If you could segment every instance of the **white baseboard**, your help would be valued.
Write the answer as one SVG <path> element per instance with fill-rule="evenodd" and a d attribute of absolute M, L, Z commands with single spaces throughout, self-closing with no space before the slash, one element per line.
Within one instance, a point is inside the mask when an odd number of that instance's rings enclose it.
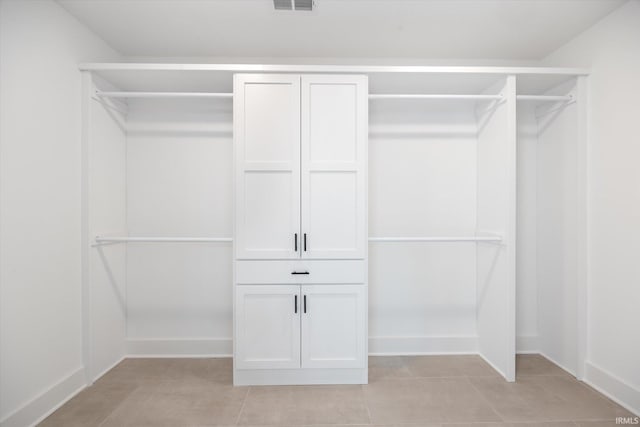
<path fill-rule="evenodd" d="M 122 356 L 113 363 L 98 374 L 93 377 L 92 383 L 96 381 L 107 373 L 120 363 L 126 358 L 126 356 Z"/>
<path fill-rule="evenodd" d="M 569 368 L 563 364 L 559 362 L 553 357 L 549 356 L 548 354 L 543 351 L 540 351 L 539 354 L 553 363 L 568 373 L 574 376 L 575 377 L 577 377 L 575 370 Z"/>
<path fill-rule="evenodd" d="M 477 354 L 477 336 L 443 336 L 414 336 L 412 337 L 369 337 L 369 355 L 412 355 L 457 354 Z M 232 338 L 207 338 L 205 339 L 128 339 L 126 345 L 128 357 L 231 357 L 233 350 Z"/>
<path fill-rule="evenodd" d="M 628 383 L 605 370 L 597 366 L 590 362 L 585 362 L 585 377 L 584 382 L 588 384 L 598 391 L 636 415 L 640 416 L 640 389 Z"/>
<path fill-rule="evenodd" d="M 21 407 L 10 414 L 0 422 L 0 427 L 18 427 L 33 426 L 39 423 L 78 393 L 86 387 L 86 381 L 84 368 L 80 367 L 32 399 Z"/>
<path fill-rule="evenodd" d="M 214 338 L 192 339 L 178 339 L 128 339 L 126 342 L 127 357 L 231 357 L 233 352 L 233 344 L 231 338 Z"/>
<path fill-rule="evenodd" d="M 369 355 L 376 356 L 411 355 L 478 354 L 478 344 L 476 336 L 402 336 L 398 337 L 369 337 Z M 219 338 L 185 339 L 177 338 L 175 339 L 128 339 L 126 343 L 127 357 L 231 357 L 233 352 L 232 338 Z M 519 344 L 518 353 L 537 353 L 537 337 L 518 337 Z"/>
<path fill-rule="evenodd" d="M 516 354 L 536 354 L 540 353 L 538 342 L 538 336 L 530 336 L 516 336 Z"/>
<path fill-rule="evenodd" d="M 476 354 L 478 351 L 478 342 L 476 336 L 407 336 L 403 337 L 369 337 L 369 355 L 374 356 L 413 355 L 467 354 Z"/>
<path fill-rule="evenodd" d="M 493 363 L 482 354 L 483 353 L 478 352 L 478 356 L 482 358 L 487 364 L 504 378 L 508 381 L 507 378 L 506 373 L 504 372 L 500 369 Z"/>

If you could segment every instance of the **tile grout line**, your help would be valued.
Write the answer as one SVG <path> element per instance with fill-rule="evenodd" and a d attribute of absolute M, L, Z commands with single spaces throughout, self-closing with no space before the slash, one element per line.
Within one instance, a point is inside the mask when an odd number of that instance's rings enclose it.
<path fill-rule="evenodd" d="M 135 388 L 120 402 L 115 406 L 103 420 L 99 423 L 97 427 L 100 427 L 104 425 L 116 412 L 120 407 L 124 405 L 125 402 L 129 400 L 129 399 L 134 393 L 140 389 L 140 384 L 136 383 Z"/>
<path fill-rule="evenodd" d="M 236 420 L 235 425 L 239 425 L 239 424 L 241 417 L 243 411 L 247 400 L 248 400 L 249 395 L 252 388 L 252 387 L 249 386 L 245 395 L 240 409 Z"/>
<path fill-rule="evenodd" d="M 502 423 L 506 423 L 507 422 L 501 412 L 497 410 L 491 402 L 485 397 L 484 393 L 480 391 L 476 385 L 471 381 L 470 377 L 466 376 L 468 377 L 465 377 L 467 381 L 471 386 L 478 394 L 481 398 L 489 407 L 500 419 Z M 473 378 L 477 378 L 479 377 L 475 377 Z M 485 378 L 487 377 L 482 377 Z"/>
<path fill-rule="evenodd" d="M 499 411 L 485 398 L 483 393 L 477 388 L 473 382 L 469 381 L 474 388 L 482 397 L 488 403 L 491 408 L 496 414 L 502 418 L 502 423 L 513 424 L 537 424 L 541 423 L 545 424 L 554 423 L 564 423 L 564 422 L 573 424 L 579 427 L 579 422 L 588 422 L 586 423 L 595 422 L 610 421 L 610 418 L 588 418 L 580 420 L 570 419 L 552 419 L 533 421 L 506 421 Z M 531 375 L 528 377 L 547 377 L 554 376 L 556 375 Z M 557 375 L 557 377 L 564 377 L 561 375 Z"/>
<path fill-rule="evenodd" d="M 611 406 L 616 409 L 620 408 L 629 413 L 633 415 L 630 411 L 614 401 L 610 398 L 595 389 L 587 383 L 576 379 L 580 386 L 588 390 L 590 393 L 595 395 L 601 399 L 605 401 Z"/>
<path fill-rule="evenodd" d="M 585 382 L 576 378 L 574 374 L 573 374 L 554 362 L 543 355 L 539 353 L 537 356 L 547 361 L 562 371 L 562 373 L 568 375 L 572 379 L 576 381 L 581 387 L 588 389 L 591 393 L 596 395 L 600 398 L 607 401 L 612 407 L 622 407 L 620 405 L 603 394 L 593 388 Z M 551 376 L 564 377 L 564 375 L 560 374 L 555 375 L 552 374 L 548 375 L 529 375 L 532 376 Z M 627 410 L 623 406 L 622 409 Z M 577 421 L 573 421 L 571 422 L 577 423 Z"/>
<path fill-rule="evenodd" d="M 498 378 L 498 379 L 502 377 L 491 375 L 472 375 L 474 376 L 466 375 L 446 375 L 444 376 L 384 376 L 377 378 L 376 377 L 376 381 L 399 380 L 427 380 L 431 379 L 435 380 L 446 379 L 455 379 L 478 378 L 491 378 L 489 379 Z"/>
<path fill-rule="evenodd" d="M 368 402 L 365 395 L 364 385 L 360 385 L 360 390 L 361 388 L 363 402 L 367 412 L 367 414 L 369 421 L 368 425 L 372 425 L 373 423 L 372 416 L 371 418 L 371 413 Z M 367 386 L 369 383 L 368 381 L 368 383 Z"/>

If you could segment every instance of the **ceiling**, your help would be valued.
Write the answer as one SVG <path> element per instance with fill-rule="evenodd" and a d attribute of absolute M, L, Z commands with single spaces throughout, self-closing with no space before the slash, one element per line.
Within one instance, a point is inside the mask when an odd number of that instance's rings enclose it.
<path fill-rule="evenodd" d="M 272 0 L 57 0 L 61 5 L 123 55 L 135 57 L 186 57 L 361 58 L 395 58 L 495 60 L 533 61 L 543 58 L 622 4 L 625 0 L 317 0 L 314 12 L 275 11 Z"/>

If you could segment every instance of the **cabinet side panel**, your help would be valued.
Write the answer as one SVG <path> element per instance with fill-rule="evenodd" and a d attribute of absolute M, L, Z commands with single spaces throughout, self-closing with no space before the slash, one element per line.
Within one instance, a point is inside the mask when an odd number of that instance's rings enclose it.
<path fill-rule="evenodd" d="M 506 101 L 493 107 L 478 105 L 478 187 L 477 202 L 478 206 L 477 229 L 478 234 L 493 233 L 502 236 L 502 242 L 498 244 L 477 243 L 477 329 L 480 354 L 509 381 L 515 381 L 515 215 L 516 211 L 515 188 L 516 154 L 515 101 L 515 77 L 509 76 L 504 84 L 488 89 L 497 92 L 503 91 Z"/>

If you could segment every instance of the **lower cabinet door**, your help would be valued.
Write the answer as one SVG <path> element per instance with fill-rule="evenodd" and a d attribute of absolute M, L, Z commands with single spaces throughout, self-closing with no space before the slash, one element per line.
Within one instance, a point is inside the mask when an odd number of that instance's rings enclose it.
<path fill-rule="evenodd" d="M 300 368 L 300 322 L 301 308 L 300 285 L 240 285 L 235 287 L 236 296 L 235 335 L 236 339 L 235 358 L 234 362 L 237 369 L 283 369 Z"/>
<path fill-rule="evenodd" d="M 302 285 L 302 368 L 360 368 L 366 366 L 366 289 L 365 285 Z"/>

